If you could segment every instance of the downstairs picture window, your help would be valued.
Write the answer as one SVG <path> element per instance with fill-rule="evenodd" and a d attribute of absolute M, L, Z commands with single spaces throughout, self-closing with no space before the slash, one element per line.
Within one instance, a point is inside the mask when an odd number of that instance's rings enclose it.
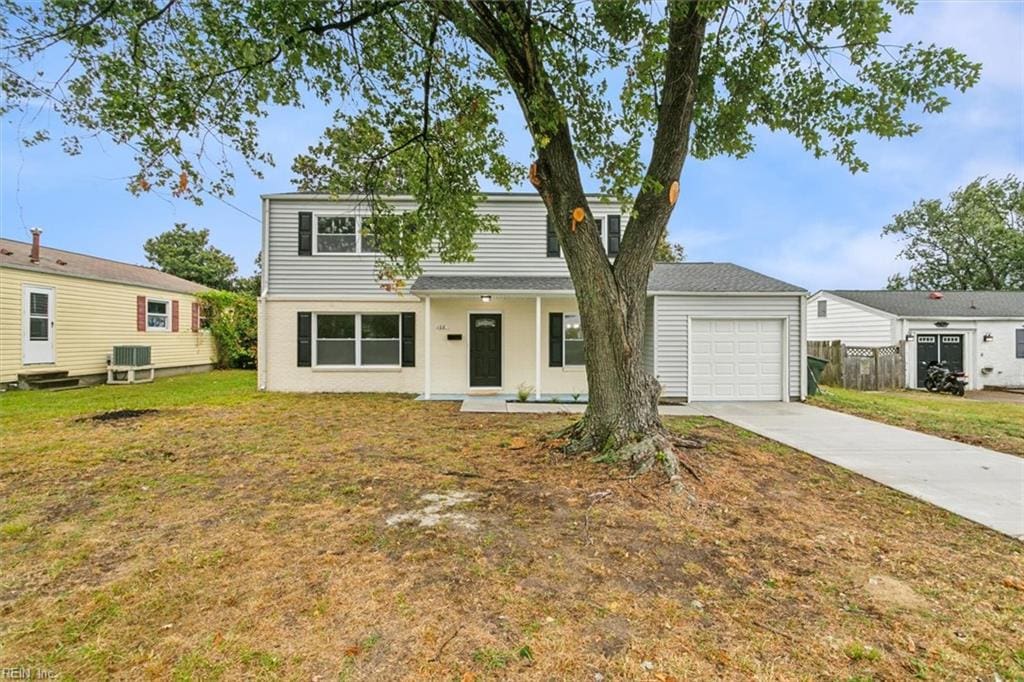
<path fill-rule="evenodd" d="M 563 317 L 563 354 L 565 366 L 582 366 L 585 364 L 583 344 L 583 335 L 581 327 L 580 316 L 577 314 L 565 314 Z"/>
<path fill-rule="evenodd" d="M 316 366 L 383 367 L 400 367 L 401 349 L 400 316 L 396 314 L 317 314 L 315 318 L 316 348 L 315 362 Z"/>

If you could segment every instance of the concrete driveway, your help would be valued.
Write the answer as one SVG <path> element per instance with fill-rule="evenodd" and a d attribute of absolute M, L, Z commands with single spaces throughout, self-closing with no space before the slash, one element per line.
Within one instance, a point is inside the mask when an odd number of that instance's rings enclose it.
<path fill-rule="evenodd" d="M 798 403 L 695 403 L 673 411 L 710 415 L 845 468 L 1018 539 L 1024 540 L 1024 458 L 1017 457 L 928 435 L 829 410 Z"/>

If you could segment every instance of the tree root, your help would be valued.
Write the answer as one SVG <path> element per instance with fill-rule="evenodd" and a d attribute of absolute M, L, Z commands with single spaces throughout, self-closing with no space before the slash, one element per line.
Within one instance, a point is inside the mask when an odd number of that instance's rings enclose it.
<path fill-rule="evenodd" d="M 605 443 L 598 443 L 583 419 L 554 434 L 553 438 L 563 442 L 560 448 L 565 455 L 572 456 L 593 454 L 593 461 L 609 463 L 620 462 L 628 463 L 635 477 L 657 468 L 662 470 L 677 492 L 683 492 L 682 471 L 698 482 L 703 482 L 702 475 L 689 456 L 684 456 L 684 451 L 704 448 L 705 444 L 702 440 L 678 437 L 659 425 L 633 437 L 620 440 L 611 437 Z"/>

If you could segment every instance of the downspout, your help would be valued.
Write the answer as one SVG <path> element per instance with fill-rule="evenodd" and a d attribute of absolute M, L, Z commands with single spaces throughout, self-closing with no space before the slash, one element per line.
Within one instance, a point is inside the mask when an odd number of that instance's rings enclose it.
<path fill-rule="evenodd" d="M 258 299 L 257 359 L 258 379 L 258 389 L 264 392 L 267 388 L 267 351 L 266 347 L 267 325 L 266 317 L 267 313 L 266 300 L 268 289 L 270 260 L 269 255 L 269 201 L 266 197 L 262 201 L 261 242 L 261 278 L 260 295 Z"/>
<path fill-rule="evenodd" d="M 799 321 L 800 329 L 799 333 L 800 345 L 800 400 L 805 401 L 807 397 L 807 332 L 806 322 L 807 318 L 808 294 L 802 294 L 800 298 L 800 304 Z"/>

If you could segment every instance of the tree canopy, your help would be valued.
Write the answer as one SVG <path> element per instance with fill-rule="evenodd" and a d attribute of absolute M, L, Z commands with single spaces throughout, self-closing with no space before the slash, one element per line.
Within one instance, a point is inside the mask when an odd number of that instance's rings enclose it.
<path fill-rule="evenodd" d="M 883 235 L 895 235 L 902 243 L 900 256 L 911 264 L 907 274 L 894 274 L 889 281 L 890 289 L 970 290 L 1024 289 L 1024 182 L 1012 175 L 1000 180 L 979 178 L 952 193 L 945 205 L 938 199 L 916 201 L 913 207 L 897 215 L 883 230 Z"/>
<path fill-rule="evenodd" d="M 237 271 L 236 263 L 233 257 L 209 244 L 209 229 L 189 229 L 185 223 L 177 223 L 173 228 L 147 240 L 144 244 L 144 250 L 147 260 L 163 271 L 214 289 L 227 290 L 234 287 L 234 276 Z"/>
<path fill-rule="evenodd" d="M 922 43 L 895 45 L 886 42 L 893 15 L 913 12 L 912 0 L 783 2 L 777 0 L 676 2 L 525 0 L 498 3 L 391 0 L 165 0 L 60 2 L 4 0 L 2 30 L 5 108 L 45 105 L 86 134 L 104 133 L 134 150 L 138 167 L 128 185 L 134 193 L 159 188 L 200 202 L 205 194 L 231 194 L 234 172 L 227 150 L 235 150 L 256 174 L 273 159 L 260 147 L 259 124 L 273 106 L 303 106 L 309 96 L 335 109 L 335 123 L 293 164 L 301 187 L 339 193 L 400 191 L 417 197 L 419 210 L 380 221 L 380 239 L 390 273 L 413 274 L 431 249 L 450 261 L 470 256 L 474 231 L 495 229 L 490 219 L 473 211 L 482 182 L 508 188 L 524 179 L 530 151 L 510 148 L 498 120 L 503 105 L 518 103 L 537 150 L 550 143 L 563 121 L 571 125 L 575 155 L 597 180 L 599 190 L 624 199 L 663 189 L 643 156 L 658 133 L 668 79 L 689 77 L 668 61 L 672 12 L 692 14 L 688 30 L 700 32 L 690 134 L 674 152 L 704 158 L 722 154 L 744 156 L 753 150 L 757 128 L 791 133 L 815 156 L 831 156 L 855 172 L 869 167 L 856 148 L 859 136 L 899 137 L 913 134 L 920 127 L 906 116 L 910 106 L 932 113 L 946 108 L 950 89 L 963 90 L 977 82 L 980 67 L 955 50 Z M 62 141 L 75 154 L 83 141 L 73 136 Z M 45 65 L 54 50 L 64 57 Z"/>

